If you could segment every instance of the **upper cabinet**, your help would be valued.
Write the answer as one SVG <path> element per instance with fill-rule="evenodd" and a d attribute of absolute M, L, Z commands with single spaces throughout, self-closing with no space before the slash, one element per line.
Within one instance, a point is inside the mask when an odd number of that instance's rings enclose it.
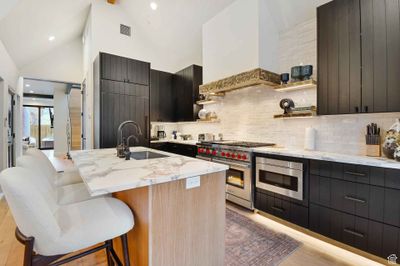
<path fill-rule="evenodd" d="M 192 65 L 174 74 L 156 70 L 151 70 L 150 100 L 151 112 L 151 121 L 156 122 L 163 122 L 196 121 L 198 113 L 202 106 L 195 104 L 199 97 L 199 87 L 202 83 L 202 66 Z"/>
<path fill-rule="evenodd" d="M 151 70 L 150 75 L 150 95 L 151 117 L 151 121 L 156 122 L 171 122 L 175 120 L 174 101 L 174 95 L 172 86 L 172 82 L 173 74 L 166 72 L 155 70 Z"/>
<path fill-rule="evenodd" d="M 93 71 L 94 89 L 94 142 L 95 148 L 107 148 L 116 147 L 118 136 L 117 134 L 119 125 L 123 122 L 129 120 L 135 121 L 139 126 L 143 134 L 138 137 L 138 143 L 131 138 L 130 145 L 149 146 L 150 140 L 150 107 L 149 103 L 150 91 L 150 63 L 108 54 L 100 53 L 94 63 Z M 136 133 L 133 127 L 126 127 L 123 138 L 127 138 L 131 135 Z"/>
<path fill-rule="evenodd" d="M 175 115 L 176 121 L 195 121 L 198 117 L 198 113 L 202 106 L 197 105 L 196 102 L 199 97 L 199 86 L 202 85 L 202 66 L 192 65 L 176 73 L 173 77 L 173 86 L 175 93 Z"/>
<path fill-rule="evenodd" d="M 105 53 L 100 53 L 100 60 L 101 64 L 100 71 L 100 78 L 103 79 L 132 83 L 144 85 L 149 85 L 150 63 L 140 61 L 133 59 L 123 57 Z"/>
<path fill-rule="evenodd" d="M 400 77 L 400 41 L 399 4 L 398 0 L 335 0 L 317 8 L 318 75 L 317 103 L 319 115 L 379 112 L 389 112 L 400 111 L 400 87 L 398 86 Z"/>
<path fill-rule="evenodd" d="M 362 84 L 363 88 L 362 95 L 362 107 L 364 112 L 395 112 L 400 111 L 400 22 L 399 17 L 400 13 L 399 0 L 361 0 L 361 21 L 362 43 Z"/>

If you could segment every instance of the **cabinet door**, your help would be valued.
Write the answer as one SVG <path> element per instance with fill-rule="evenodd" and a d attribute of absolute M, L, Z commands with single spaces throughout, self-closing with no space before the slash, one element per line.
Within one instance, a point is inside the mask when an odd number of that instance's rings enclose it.
<path fill-rule="evenodd" d="M 119 56 L 109 54 L 101 53 L 100 56 L 101 67 L 100 68 L 100 78 L 103 79 L 126 82 L 127 76 L 127 59 Z"/>
<path fill-rule="evenodd" d="M 151 70 L 150 75 L 151 79 L 150 86 L 150 113 L 151 121 L 161 121 L 160 116 L 162 115 L 162 111 L 160 109 L 160 91 L 159 72 L 155 70 Z"/>
<path fill-rule="evenodd" d="M 100 123 L 100 148 L 111 148 L 116 147 L 117 141 L 117 130 L 120 123 L 121 122 L 120 117 L 121 104 L 119 95 L 124 91 L 124 83 L 115 81 L 107 80 L 101 80 L 100 84 L 101 88 L 100 105 L 101 120 Z"/>
<path fill-rule="evenodd" d="M 173 101 L 174 97 L 172 85 L 172 74 L 165 72 L 160 72 L 159 75 L 159 117 L 160 121 L 165 122 L 171 122 L 175 121 L 174 110 L 174 106 Z"/>
<path fill-rule="evenodd" d="M 396 0 L 365 0 L 360 1 L 361 7 L 362 50 L 362 82 L 363 86 L 362 93 L 362 102 L 363 112 L 388 112 L 400 111 L 400 89 L 398 85 L 400 81 L 400 37 L 399 2 Z"/>
<path fill-rule="evenodd" d="M 132 59 L 127 59 L 126 61 L 127 67 L 126 65 L 127 71 L 127 82 L 145 85 L 149 85 L 150 83 L 150 65 L 149 63 L 136 60 Z"/>
<path fill-rule="evenodd" d="M 143 135 L 138 136 L 139 143 L 133 143 L 133 139 L 130 145 L 149 147 L 150 141 L 150 137 L 149 126 L 150 122 L 149 111 L 150 106 L 148 94 L 149 94 L 149 87 L 136 84 L 125 83 L 127 88 L 128 88 L 129 94 L 120 95 L 125 99 L 125 116 L 126 120 L 132 120 L 136 122 L 139 126 Z M 131 128 L 126 130 L 131 134 L 135 134 L 136 136 L 136 132 Z"/>
<path fill-rule="evenodd" d="M 202 67 L 192 65 L 180 71 L 175 74 L 173 80 L 173 84 L 176 96 L 176 117 L 177 121 L 193 121 L 197 119 L 198 107 L 195 103 L 198 97 L 199 86 L 202 82 Z"/>
<path fill-rule="evenodd" d="M 318 67 L 318 78 L 317 101 L 319 115 L 355 113 L 359 111 L 361 99 L 361 72 L 360 68 L 361 64 L 360 51 L 360 23 L 359 0 L 335 0 L 322 6 L 317 9 Z"/>

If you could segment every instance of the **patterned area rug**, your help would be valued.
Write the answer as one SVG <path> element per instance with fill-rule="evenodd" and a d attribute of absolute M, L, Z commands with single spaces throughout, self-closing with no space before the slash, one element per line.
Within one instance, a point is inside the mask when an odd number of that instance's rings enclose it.
<path fill-rule="evenodd" d="M 226 246 L 225 261 L 225 265 L 230 266 L 258 266 L 277 265 L 300 246 L 301 243 L 284 234 L 280 234 L 265 227 L 234 211 L 227 208 L 226 211 L 226 227 L 225 242 Z"/>

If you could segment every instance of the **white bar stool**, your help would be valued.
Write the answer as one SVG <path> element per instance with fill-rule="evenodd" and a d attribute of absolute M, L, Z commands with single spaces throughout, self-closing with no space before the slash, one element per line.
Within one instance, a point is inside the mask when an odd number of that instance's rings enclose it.
<path fill-rule="evenodd" d="M 95 198 L 90 195 L 84 183 L 80 183 L 61 186 L 57 186 L 57 179 L 51 174 L 55 174 L 48 169 L 43 161 L 34 156 L 26 155 L 17 158 L 17 166 L 27 169 L 32 172 L 37 174 L 28 176 L 30 178 L 34 179 L 37 184 L 40 184 L 40 189 L 44 190 L 47 193 L 52 194 L 57 201 L 58 204 L 63 205 L 87 200 Z"/>
<path fill-rule="evenodd" d="M 53 165 L 49 159 L 41 150 L 34 148 L 30 148 L 26 150 L 26 155 L 29 155 L 34 157 L 41 161 L 42 163 L 43 170 L 47 172 L 50 176 L 54 177 L 56 186 L 61 186 L 73 184 L 80 183 L 82 182 L 82 178 L 80 177 L 78 169 L 74 167 L 67 168 L 66 170 L 59 172 L 55 169 Z"/>
<path fill-rule="evenodd" d="M 59 205 L 56 200 L 51 194 L 47 194 L 45 189 L 40 188 L 41 184 L 34 181 L 40 178 L 34 176 L 38 173 L 23 168 L 17 167 L 4 170 L 0 175 L 0 184 L 13 216 L 17 225 L 16 234 L 17 239 L 25 245 L 24 266 L 51 265 L 60 265 L 103 249 L 107 251 L 107 262 L 112 266 L 114 262 L 118 265 L 123 265 L 113 249 L 112 238 L 121 237 L 125 264 L 130 266 L 126 233 L 133 228 L 134 224 L 133 214 L 127 205 L 118 199 L 107 197 L 97 198 L 90 200 L 67 205 Z M 63 259 L 65 255 L 96 245 L 103 242 L 103 244 L 79 254 Z"/>

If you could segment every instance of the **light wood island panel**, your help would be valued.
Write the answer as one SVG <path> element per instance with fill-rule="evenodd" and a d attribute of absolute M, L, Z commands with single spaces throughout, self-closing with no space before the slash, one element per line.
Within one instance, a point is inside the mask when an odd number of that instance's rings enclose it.
<path fill-rule="evenodd" d="M 112 195 L 129 205 L 135 216 L 135 226 L 132 231 L 128 233 L 128 241 L 131 264 L 143 266 L 152 265 L 172 265 L 177 266 L 182 265 L 216 265 L 224 265 L 225 245 L 224 237 L 225 225 L 225 171 L 201 176 L 200 187 L 186 189 L 186 179 L 135 189 L 115 193 Z M 118 254 L 122 255 L 120 241 L 116 240 L 115 245 Z"/>

